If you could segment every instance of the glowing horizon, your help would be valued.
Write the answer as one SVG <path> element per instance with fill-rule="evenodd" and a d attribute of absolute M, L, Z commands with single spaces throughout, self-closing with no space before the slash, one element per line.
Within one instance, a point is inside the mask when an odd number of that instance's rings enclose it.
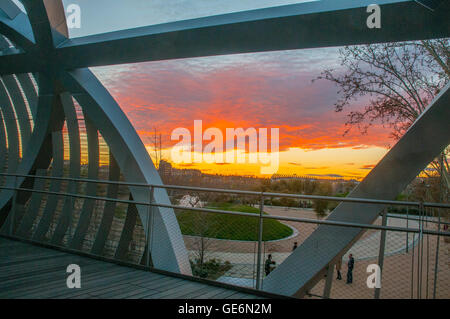
<path fill-rule="evenodd" d="M 275 174 L 305 176 L 320 179 L 354 179 L 359 180 L 363 179 L 383 156 L 387 153 L 388 149 L 379 147 L 374 147 L 370 148 L 338 148 L 314 150 L 306 150 L 298 148 L 292 148 L 279 152 L 280 160 L 279 170 Z M 273 174 L 265 175 L 260 173 L 260 165 L 246 163 L 242 164 L 234 163 L 184 163 L 176 164 L 171 159 L 171 148 L 162 149 L 162 159 L 178 169 L 196 169 L 206 174 L 219 175 L 230 175 L 253 176 L 257 177 L 270 178 Z M 149 154 L 155 163 L 154 148 L 149 145 L 145 145 Z M 327 160 L 333 157 L 333 161 Z"/>

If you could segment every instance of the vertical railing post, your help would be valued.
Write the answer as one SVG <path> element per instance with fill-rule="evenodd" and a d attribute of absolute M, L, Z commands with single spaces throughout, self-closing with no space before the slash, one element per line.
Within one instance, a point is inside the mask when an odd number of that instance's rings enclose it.
<path fill-rule="evenodd" d="M 334 269 L 335 265 L 333 264 L 329 264 L 328 267 L 327 271 L 327 275 L 324 289 L 323 296 L 324 299 L 329 299 L 331 294 L 332 282 L 333 281 Z"/>
<path fill-rule="evenodd" d="M 411 286 L 410 284 L 411 290 L 411 294 L 410 299 L 413 299 L 414 297 L 414 275 L 415 251 L 415 233 L 413 233 L 412 250 L 411 268 Z"/>
<path fill-rule="evenodd" d="M 426 290 L 425 299 L 428 299 L 429 293 L 429 252 L 430 252 L 429 245 L 429 234 L 426 234 L 427 243 L 426 254 L 427 258 L 426 263 Z M 428 208 L 428 212 L 425 208 L 426 215 L 425 220 L 425 227 L 428 227 L 428 213 L 432 209 L 430 208 Z"/>
<path fill-rule="evenodd" d="M 256 252 L 257 254 L 256 248 L 257 244 L 258 243 L 254 242 L 253 249 L 253 262 L 252 279 L 252 287 L 256 289 L 256 262 L 257 264 L 256 257 Z"/>
<path fill-rule="evenodd" d="M 422 291 L 422 270 L 423 242 L 423 222 L 424 206 L 422 201 L 419 206 L 419 235 L 418 250 L 418 254 L 417 277 L 418 282 L 417 283 L 417 295 L 418 299 L 421 299 Z"/>
<path fill-rule="evenodd" d="M 386 234 L 386 230 L 381 230 L 380 241 L 379 248 L 378 265 L 380 269 L 380 280 L 381 282 L 383 271 L 384 258 L 385 252 Z M 387 215 L 387 211 L 386 208 L 383 212 L 382 219 L 382 226 L 387 226 L 387 221 L 388 217 Z M 374 298 L 379 300 L 381 292 L 381 288 L 376 287 L 375 290 Z"/>
<path fill-rule="evenodd" d="M 152 226 L 152 222 L 153 214 L 152 215 L 153 210 L 154 194 L 154 187 L 150 185 L 149 205 L 148 204 L 147 215 L 147 222 L 146 239 L 147 243 L 146 258 L 146 266 L 150 267 L 150 258 L 152 243 L 151 237 L 150 230 Z"/>
<path fill-rule="evenodd" d="M 10 230 L 9 230 L 11 237 L 14 233 L 14 228 L 16 212 L 17 198 L 17 194 L 18 190 L 17 189 L 17 177 L 18 176 L 14 175 L 14 192 L 12 205 L 11 210 L 11 215 Z"/>
<path fill-rule="evenodd" d="M 68 214 L 68 218 L 67 237 L 67 242 L 70 242 L 72 239 L 72 231 L 73 215 L 75 212 L 76 211 L 75 206 L 75 199 L 73 196 L 69 196 L 70 206 L 69 205 L 70 211 L 72 213 Z M 76 189 L 77 191 L 78 189 L 78 185 Z M 76 183 L 78 183 L 77 181 Z"/>
<path fill-rule="evenodd" d="M 409 206 L 407 206 L 406 209 L 407 210 L 406 213 L 406 227 L 408 230 L 409 226 Z M 406 232 L 406 253 L 408 253 L 409 249 L 409 232 Z M 408 201 L 408 198 L 407 199 Z"/>
<path fill-rule="evenodd" d="M 439 235 L 441 227 L 441 220 L 440 209 L 438 209 L 438 231 L 436 247 L 435 260 L 434 275 L 433 294 L 433 299 L 436 299 L 436 291 L 437 277 L 438 269 L 440 241 L 440 235 Z"/>
<path fill-rule="evenodd" d="M 261 271 L 262 259 L 261 261 L 262 255 L 261 257 L 262 250 L 263 228 L 263 217 L 264 201 L 264 197 L 263 193 L 261 193 L 259 209 L 259 219 L 258 234 L 258 238 L 257 259 L 257 263 L 256 284 L 256 289 L 259 290 L 261 289 Z"/>

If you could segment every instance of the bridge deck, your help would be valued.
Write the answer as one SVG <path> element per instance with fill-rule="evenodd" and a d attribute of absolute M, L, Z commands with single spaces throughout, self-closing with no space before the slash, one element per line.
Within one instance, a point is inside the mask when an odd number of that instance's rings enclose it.
<path fill-rule="evenodd" d="M 143 298 L 147 299 L 174 298 L 188 299 L 197 298 L 231 299 L 258 298 L 262 297 L 221 287 L 211 286 L 206 284 L 132 268 L 69 253 L 37 246 L 0 237 L 0 298 Z M 69 264 L 78 264 L 81 268 L 81 289 L 70 289 L 65 285 L 68 275 L 65 270 Z"/>

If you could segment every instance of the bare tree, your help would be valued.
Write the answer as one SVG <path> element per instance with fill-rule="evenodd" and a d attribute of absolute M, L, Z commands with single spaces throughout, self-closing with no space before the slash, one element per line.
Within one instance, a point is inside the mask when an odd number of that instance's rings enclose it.
<path fill-rule="evenodd" d="M 205 261 L 206 257 L 206 252 L 209 246 L 209 240 L 208 236 L 211 231 L 211 219 L 208 213 L 204 212 L 196 211 L 192 211 L 188 210 L 186 213 L 192 216 L 195 235 L 193 244 L 195 261 L 198 266 L 202 267 Z M 197 208 L 202 206 L 200 194 L 196 192 L 192 192 L 192 193 L 184 195 L 180 200 L 179 205 L 187 207 Z"/>
<path fill-rule="evenodd" d="M 391 134 L 394 139 L 399 139 L 425 109 L 432 100 L 448 82 L 450 77 L 450 39 L 440 39 L 417 42 L 392 43 L 358 46 L 347 46 L 340 50 L 340 64 L 345 68 L 345 72 L 331 69 L 325 70 L 318 78 L 334 82 L 339 88 L 338 92 L 341 96 L 335 104 L 335 112 L 341 112 L 349 106 L 353 100 L 363 97 L 370 97 L 363 110 L 350 111 L 348 115 L 346 135 L 354 126 L 358 128 L 364 135 L 374 122 L 380 122 L 392 129 Z M 433 169 L 423 171 L 429 176 L 439 176 L 443 186 L 441 192 L 445 193 L 443 199 L 447 202 L 450 183 L 449 166 L 447 156 L 449 152 L 448 148 L 435 160 L 430 164 Z"/>
<path fill-rule="evenodd" d="M 194 217 L 194 223 L 196 226 L 196 236 L 194 245 L 195 247 L 195 255 L 198 266 L 203 267 L 204 262 L 206 261 L 206 257 L 207 251 L 210 246 L 211 242 L 210 238 L 211 236 L 211 231 L 213 226 L 211 217 L 209 213 L 203 212 L 191 212 Z M 201 201 L 200 194 L 193 192 L 189 197 L 189 205 L 192 207 L 196 207 L 201 206 Z"/>
<path fill-rule="evenodd" d="M 211 223 L 212 218 L 208 218 L 208 213 L 204 212 L 195 212 L 195 220 L 197 235 L 195 242 L 195 256 L 198 264 L 201 268 L 206 260 L 207 251 L 211 244 L 210 238 L 208 237 L 212 226 Z"/>

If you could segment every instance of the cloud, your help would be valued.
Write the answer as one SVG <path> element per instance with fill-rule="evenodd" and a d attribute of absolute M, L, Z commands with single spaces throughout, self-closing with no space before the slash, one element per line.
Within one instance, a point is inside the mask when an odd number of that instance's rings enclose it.
<path fill-rule="evenodd" d="M 367 149 L 368 147 L 368 145 L 358 145 L 351 148 L 355 150 L 363 149 Z"/>
<path fill-rule="evenodd" d="M 303 165 L 299 163 L 289 162 L 290 165 L 298 166 L 302 166 Z"/>
<path fill-rule="evenodd" d="M 192 163 L 187 163 L 189 164 L 178 164 L 177 166 L 185 168 L 183 167 L 195 167 L 196 165 Z"/>
<path fill-rule="evenodd" d="M 307 176 L 318 177 L 327 177 L 338 178 L 342 178 L 345 176 L 338 174 L 307 174 Z"/>
<path fill-rule="evenodd" d="M 324 68 L 337 66 L 336 48 L 324 49 L 300 50 L 176 60 L 97 68 L 94 71 L 117 100 L 145 143 L 150 143 L 152 131 L 155 126 L 169 147 L 178 141 L 170 141 L 171 132 L 177 127 L 185 127 L 193 132 L 193 120 L 203 120 L 203 129 L 214 127 L 221 129 L 224 135 L 226 128 L 280 128 L 280 150 L 296 147 L 313 150 L 328 148 L 352 147 L 358 149 L 376 146 L 386 147 L 389 133 L 381 126 L 374 125 L 367 135 L 362 136 L 354 129 L 344 137 L 346 114 L 334 112 L 333 106 L 338 97 L 334 85 L 326 81 L 311 82 Z"/>
<path fill-rule="evenodd" d="M 374 168 L 376 165 L 365 165 L 361 167 L 359 168 L 361 169 L 370 170 Z"/>

